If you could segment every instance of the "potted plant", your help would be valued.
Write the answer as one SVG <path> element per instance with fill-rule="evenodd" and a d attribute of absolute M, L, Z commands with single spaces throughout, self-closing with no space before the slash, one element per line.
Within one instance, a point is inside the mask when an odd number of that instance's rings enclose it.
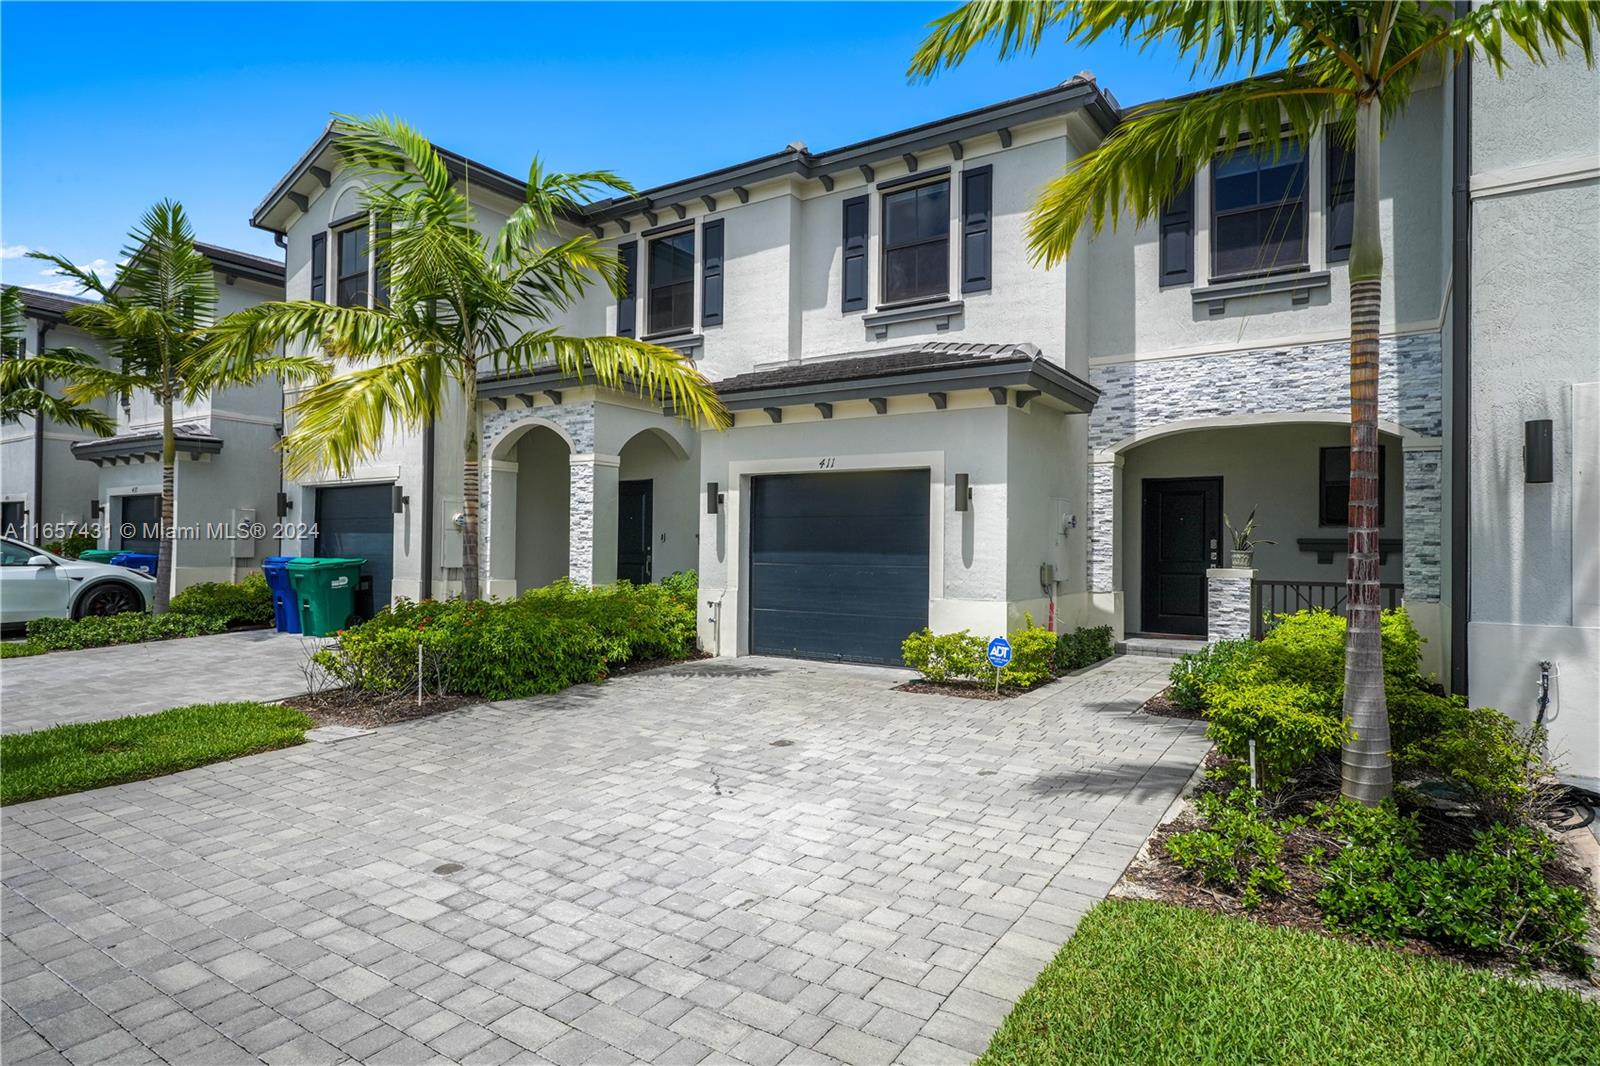
<path fill-rule="evenodd" d="M 1256 509 L 1252 509 L 1245 523 L 1240 527 L 1235 527 L 1224 513 L 1224 523 L 1232 539 L 1231 566 L 1235 568 L 1250 568 L 1253 563 L 1253 554 L 1256 546 L 1276 544 L 1273 540 L 1258 539 L 1254 536 L 1256 523 Z"/>

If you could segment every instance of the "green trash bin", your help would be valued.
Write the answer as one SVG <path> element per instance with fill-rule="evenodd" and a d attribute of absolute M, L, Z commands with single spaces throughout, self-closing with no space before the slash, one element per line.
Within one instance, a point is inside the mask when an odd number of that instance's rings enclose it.
<path fill-rule="evenodd" d="M 355 599 L 361 568 L 366 562 L 365 558 L 313 557 L 299 557 L 288 560 L 285 566 L 299 606 L 303 633 L 308 636 L 328 636 L 358 621 Z"/>
<path fill-rule="evenodd" d="M 79 561 L 97 563 L 109 563 L 112 558 L 120 553 L 120 549 L 88 549 L 81 552 L 79 556 Z"/>

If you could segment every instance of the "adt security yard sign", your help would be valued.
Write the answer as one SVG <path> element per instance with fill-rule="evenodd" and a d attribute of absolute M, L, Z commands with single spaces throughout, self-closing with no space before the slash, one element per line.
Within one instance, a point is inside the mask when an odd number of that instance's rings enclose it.
<path fill-rule="evenodd" d="M 987 648 L 987 656 L 989 661 L 995 668 L 995 692 L 999 693 L 1001 671 L 1012 660 L 1012 648 L 1005 636 L 999 636 L 991 640 Z"/>

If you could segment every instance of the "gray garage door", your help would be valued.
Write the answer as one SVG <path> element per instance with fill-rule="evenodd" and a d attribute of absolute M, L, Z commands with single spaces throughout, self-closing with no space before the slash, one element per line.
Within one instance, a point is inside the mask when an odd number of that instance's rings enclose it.
<path fill-rule="evenodd" d="M 928 624 L 929 474 L 923 470 L 758 477 L 752 483 L 750 582 L 752 652 L 806 658 L 900 664 L 903 638 Z"/>
<path fill-rule="evenodd" d="M 388 604 L 391 594 L 393 566 L 394 520 L 391 485 L 381 484 L 318 489 L 317 500 L 315 555 L 321 557 L 354 557 L 367 559 L 363 572 L 373 579 L 373 608 L 378 609 Z"/>

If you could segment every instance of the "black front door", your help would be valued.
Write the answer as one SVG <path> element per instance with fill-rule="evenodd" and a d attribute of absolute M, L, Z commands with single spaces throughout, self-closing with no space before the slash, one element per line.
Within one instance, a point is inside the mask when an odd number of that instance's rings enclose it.
<path fill-rule="evenodd" d="M 619 481 L 617 578 L 640 585 L 652 582 L 653 498 L 653 481 L 647 480 Z"/>
<path fill-rule="evenodd" d="M 120 549 L 124 551 L 154 554 L 159 552 L 161 509 L 162 497 L 158 494 L 125 496 L 121 498 L 121 520 L 118 527 Z"/>
<path fill-rule="evenodd" d="M 315 556 L 366 559 L 361 572 L 372 579 L 372 609 L 378 610 L 389 604 L 392 592 L 395 517 L 393 509 L 392 485 L 386 484 L 322 487 L 317 491 Z"/>
<path fill-rule="evenodd" d="M 1194 479 L 1144 479 L 1142 494 L 1142 573 L 1141 628 L 1144 632 L 1205 636 L 1207 631 L 1207 569 L 1220 565 L 1222 481 L 1219 477 Z"/>

